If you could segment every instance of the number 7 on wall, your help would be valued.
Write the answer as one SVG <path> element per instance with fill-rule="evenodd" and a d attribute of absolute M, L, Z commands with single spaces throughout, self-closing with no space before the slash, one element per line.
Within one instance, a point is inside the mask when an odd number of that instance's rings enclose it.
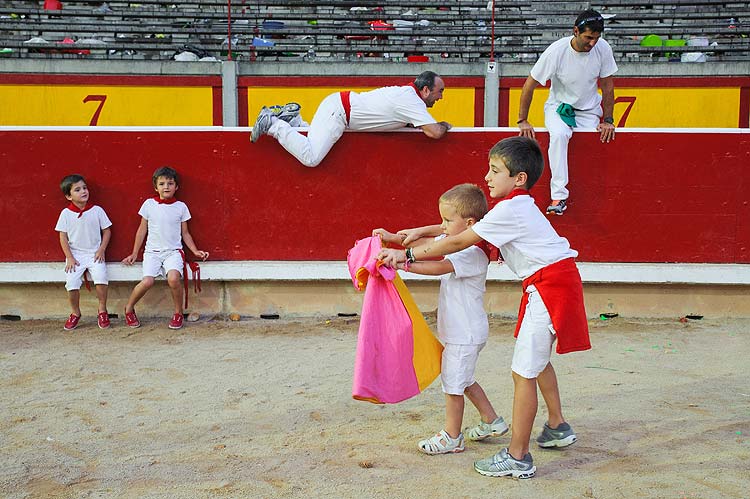
<path fill-rule="evenodd" d="M 106 101 L 107 97 L 106 95 L 88 95 L 83 99 L 83 103 L 94 101 L 100 102 L 90 121 L 89 126 L 96 126 L 102 109 Z"/>
<path fill-rule="evenodd" d="M 620 96 L 615 98 L 614 104 L 621 102 L 629 103 L 626 109 L 621 116 L 619 121 L 616 127 L 624 127 L 630 112 L 635 104 L 636 98 L 635 96 Z"/>

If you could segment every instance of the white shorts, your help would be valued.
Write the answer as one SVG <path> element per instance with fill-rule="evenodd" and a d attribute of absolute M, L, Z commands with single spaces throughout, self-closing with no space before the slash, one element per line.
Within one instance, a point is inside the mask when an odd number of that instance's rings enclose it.
<path fill-rule="evenodd" d="M 144 252 L 143 261 L 143 277 L 158 277 L 160 274 L 166 276 L 170 270 L 177 270 L 182 277 L 183 267 L 183 259 L 178 249 L 169 251 L 155 252 Z"/>
<path fill-rule="evenodd" d="M 475 345 L 453 344 L 449 343 L 445 345 L 442 355 L 441 374 L 442 389 L 444 393 L 454 395 L 463 395 L 466 388 L 475 383 L 474 374 L 476 365 L 480 351 L 484 348 L 485 344 Z"/>
<path fill-rule="evenodd" d="M 108 285 L 106 262 L 94 262 L 95 254 L 85 255 L 74 254 L 72 255 L 79 263 L 72 272 L 66 272 L 66 283 L 65 287 L 67 291 L 79 290 L 82 284 L 84 272 L 88 270 L 91 278 L 95 285 Z"/>
<path fill-rule="evenodd" d="M 515 345 L 511 368 L 513 372 L 525 378 L 530 379 L 536 378 L 546 367 L 550 360 L 553 346 L 556 339 L 556 333 L 553 327 L 549 313 L 536 288 L 531 284 L 527 289 L 529 299 Z"/>

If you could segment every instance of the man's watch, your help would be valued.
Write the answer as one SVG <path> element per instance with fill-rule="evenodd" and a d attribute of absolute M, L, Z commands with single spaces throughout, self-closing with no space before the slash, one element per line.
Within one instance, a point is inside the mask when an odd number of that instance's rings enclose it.
<path fill-rule="evenodd" d="M 603 120 L 603 122 L 610 124 L 614 124 L 614 120 L 613 117 L 605 117 Z"/>

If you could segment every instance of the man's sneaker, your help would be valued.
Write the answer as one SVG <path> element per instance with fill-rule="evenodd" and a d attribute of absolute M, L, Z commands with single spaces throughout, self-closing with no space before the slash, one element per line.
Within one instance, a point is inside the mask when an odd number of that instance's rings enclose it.
<path fill-rule="evenodd" d="M 463 452 L 465 448 L 463 434 L 459 434 L 457 438 L 452 438 L 445 430 L 441 430 L 439 433 L 427 439 L 423 440 L 418 443 L 418 447 L 421 452 L 431 455 L 454 453 Z"/>
<path fill-rule="evenodd" d="M 177 313 L 175 313 L 170 321 L 169 326 L 170 329 L 178 329 L 182 328 L 183 324 L 183 314 Z"/>
<path fill-rule="evenodd" d="M 273 112 L 276 117 L 289 123 L 293 120 L 292 119 L 300 115 L 301 105 L 295 102 L 290 102 L 283 106 L 279 105 L 270 106 L 269 109 Z"/>
<path fill-rule="evenodd" d="M 514 478 L 524 479 L 533 477 L 536 471 L 531 454 L 527 453 L 522 460 L 517 460 L 510 455 L 506 447 L 493 456 L 480 460 L 474 462 L 474 470 L 483 475 L 496 477 L 507 476 L 511 476 Z"/>
<path fill-rule="evenodd" d="M 502 417 L 498 417 L 491 423 L 486 423 L 480 420 L 480 424 L 472 428 L 464 430 L 466 436 L 469 440 L 476 441 L 484 440 L 489 437 L 501 436 L 508 432 L 509 428 Z"/>
<path fill-rule="evenodd" d="M 556 448 L 566 447 L 576 442 L 577 438 L 570 425 L 566 422 L 564 422 L 554 429 L 550 428 L 547 423 L 545 423 L 542 431 L 536 440 L 539 446 L 543 448 L 547 448 L 558 447 Z"/>
<path fill-rule="evenodd" d="M 97 321 L 98 323 L 98 327 L 101 329 L 106 329 L 110 327 L 110 321 L 109 316 L 107 311 L 98 313 L 98 317 Z"/>
<path fill-rule="evenodd" d="M 64 326 L 64 330 L 69 331 L 75 329 L 77 326 L 81 317 L 80 315 L 76 316 L 75 314 L 71 314 L 67 320 Z"/>
<path fill-rule="evenodd" d="M 553 200 L 546 210 L 546 214 L 549 215 L 553 214 L 556 215 L 562 215 L 567 208 L 567 200 Z"/>
<path fill-rule="evenodd" d="M 125 312 L 125 317 L 126 325 L 129 327 L 133 328 L 137 328 L 141 326 L 141 324 L 135 312 L 135 310 L 131 311 L 133 312 Z"/>
<path fill-rule="evenodd" d="M 290 102 L 283 106 L 279 105 L 270 106 L 269 108 L 274 114 L 278 118 L 288 123 L 292 127 L 296 127 L 296 128 L 309 126 L 309 123 L 303 120 L 300 114 L 301 106 L 295 102 Z"/>
<path fill-rule="evenodd" d="M 251 136 L 251 140 L 254 144 L 261 136 L 267 134 L 272 124 L 272 118 L 274 117 L 274 113 L 268 108 L 264 106 L 261 110 L 252 129 Z"/>

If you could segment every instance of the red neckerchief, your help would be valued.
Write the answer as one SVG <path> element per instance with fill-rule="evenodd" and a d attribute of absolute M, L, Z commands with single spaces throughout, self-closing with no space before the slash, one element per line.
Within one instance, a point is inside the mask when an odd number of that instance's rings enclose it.
<path fill-rule="evenodd" d="M 487 256 L 490 262 L 495 262 L 502 263 L 502 257 L 498 248 L 490 243 L 484 240 L 476 244 L 476 246 L 483 250 Z M 530 195 L 528 189 L 519 188 L 515 188 L 506 196 L 498 201 L 496 204 L 503 201 L 508 200 L 521 195 Z"/>
<path fill-rule="evenodd" d="M 414 83 L 410 83 L 409 86 L 411 86 L 415 91 L 420 99 L 422 99 L 422 97 L 419 90 Z"/>
<path fill-rule="evenodd" d="M 161 199 L 158 195 L 153 197 L 154 200 L 159 204 L 167 204 L 167 205 L 175 203 L 178 200 L 174 197 L 173 197 L 169 199 Z"/>
<path fill-rule="evenodd" d="M 80 218 L 84 212 L 89 210 L 95 206 L 96 205 L 90 204 L 86 204 L 83 209 L 78 208 L 75 204 L 71 202 L 67 207 L 70 210 L 76 213 L 78 213 L 78 217 L 76 218 Z"/>
<path fill-rule="evenodd" d="M 527 189 L 519 188 L 514 188 L 508 195 L 498 201 L 499 202 L 500 202 L 511 199 L 517 196 L 522 195 L 530 195 L 529 191 Z"/>

